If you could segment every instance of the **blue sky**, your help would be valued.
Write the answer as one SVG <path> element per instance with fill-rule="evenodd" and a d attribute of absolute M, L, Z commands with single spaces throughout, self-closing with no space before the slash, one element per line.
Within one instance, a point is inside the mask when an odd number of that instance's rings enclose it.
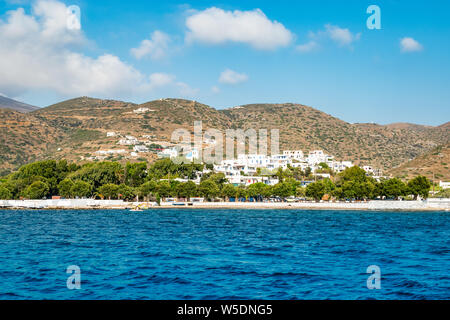
<path fill-rule="evenodd" d="M 167 97 L 182 97 L 199 101 L 217 108 L 222 108 L 251 103 L 270 103 L 293 102 L 308 105 L 349 122 L 374 122 L 378 123 L 407 122 L 438 125 L 450 120 L 450 27 L 448 20 L 450 5 L 448 1 L 257 1 L 197 1 L 190 3 L 171 1 L 131 1 L 105 0 L 87 1 L 7 0 L 0 3 L 0 93 L 33 104 L 42 106 L 81 95 L 141 102 Z M 372 4 L 379 5 L 381 12 L 381 30 L 369 30 L 366 25 L 367 17 L 366 8 Z M 76 4 L 81 10 L 80 29 L 67 29 L 64 8 Z"/>

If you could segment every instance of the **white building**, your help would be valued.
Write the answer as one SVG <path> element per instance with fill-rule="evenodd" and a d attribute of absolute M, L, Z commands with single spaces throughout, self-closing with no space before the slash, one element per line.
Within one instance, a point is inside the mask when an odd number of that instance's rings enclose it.
<path fill-rule="evenodd" d="M 335 172 L 341 172 L 348 168 L 353 167 L 352 161 L 335 161 L 333 156 L 327 155 L 321 150 L 311 151 L 306 159 L 301 150 L 286 150 L 281 154 L 268 156 L 259 154 L 242 154 L 238 155 L 237 159 L 225 160 L 214 166 L 214 170 L 225 174 L 230 183 L 244 185 L 255 183 L 254 181 L 263 182 L 271 185 L 274 181 L 258 180 L 259 178 L 266 179 L 261 177 L 255 177 L 258 169 L 266 169 L 273 172 L 281 168 L 284 170 L 289 166 L 295 168 L 300 168 L 303 172 L 309 167 L 313 173 L 320 168 L 319 163 L 325 163 Z M 317 174 L 320 176 L 329 178 L 331 174 Z"/>
<path fill-rule="evenodd" d="M 256 183 L 263 183 L 271 186 L 275 185 L 280 182 L 277 178 L 265 177 L 246 176 L 242 176 L 238 175 L 240 176 L 235 176 L 228 179 L 229 183 L 236 185 L 249 186 Z"/>
<path fill-rule="evenodd" d="M 450 182 L 446 182 L 440 181 L 439 186 L 444 189 L 450 189 Z"/>
<path fill-rule="evenodd" d="M 118 149 L 120 150 L 100 150 L 96 152 L 96 154 L 103 155 L 107 155 L 122 154 L 126 153 L 126 150 L 122 149 Z"/>
<path fill-rule="evenodd" d="M 334 161 L 330 164 L 328 164 L 331 169 L 335 172 L 339 173 L 345 170 L 345 169 L 350 168 L 354 166 L 352 162 L 350 161 Z"/>
<path fill-rule="evenodd" d="M 321 163 L 326 163 L 328 164 L 333 162 L 334 161 L 334 157 L 326 154 L 321 150 L 310 151 L 306 161 L 312 166 L 315 166 Z"/>
<path fill-rule="evenodd" d="M 133 136 L 125 136 L 125 138 L 124 139 L 120 139 L 119 142 L 120 145 L 135 145 L 139 143 L 138 139 Z"/>
<path fill-rule="evenodd" d="M 117 135 L 116 132 L 107 132 L 107 137 L 115 137 Z"/>
<path fill-rule="evenodd" d="M 168 158 L 172 159 L 177 157 L 178 155 L 178 150 L 175 148 L 168 148 L 158 153 L 158 157 L 161 158 Z"/>
<path fill-rule="evenodd" d="M 148 108 L 137 108 L 139 109 L 135 109 L 133 112 L 137 114 L 141 114 L 149 112 L 151 110 Z"/>
<path fill-rule="evenodd" d="M 145 153 L 149 152 L 149 150 L 146 146 L 142 145 L 135 145 L 137 146 L 133 146 L 135 147 L 133 148 L 135 152 L 141 153 Z"/>
<path fill-rule="evenodd" d="M 292 159 L 300 160 L 304 160 L 304 155 L 303 151 L 299 150 L 293 150 L 295 151 L 287 150 L 285 151 L 283 151 L 283 155 L 285 155 Z"/>
<path fill-rule="evenodd" d="M 374 174 L 374 168 L 371 166 L 363 166 L 363 170 L 367 172 L 366 173 L 370 174 Z"/>

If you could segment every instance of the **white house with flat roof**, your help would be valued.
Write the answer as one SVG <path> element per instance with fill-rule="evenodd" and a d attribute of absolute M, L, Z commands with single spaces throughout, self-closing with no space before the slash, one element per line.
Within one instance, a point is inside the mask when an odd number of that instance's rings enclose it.
<path fill-rule="evenodd" d="M 158 157 L 161 158 L 168 158 L 172 159 L 178 157 L 178 150 L 174 147 L 172 148 L 167 148 L 162 151 L 158 153 Z"/>

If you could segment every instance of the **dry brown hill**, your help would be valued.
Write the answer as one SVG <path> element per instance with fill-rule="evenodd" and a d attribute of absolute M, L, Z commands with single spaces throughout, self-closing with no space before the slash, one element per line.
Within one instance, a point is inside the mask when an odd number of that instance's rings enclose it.
<path fill-rule="evenodd" d="M 3 121 L 0 121 L 0 172 L 16 168 L 22 164 L 45 157 L 47 153 L 55 142 L 63 137 L 63 132 L 58 128 L 48 124 L 46 121 L 42 121 L 29 113 L 26 114 L 8 109 L 0 109 L 0 117 Z"/>
<path fill-rule="evenodd" d="M 32 160 L 46 158 L 66 158 L 78 161 L 93 154 L 100 149 L 132 148 L 117 145 L 117 138 L 106 137 L 106 132 L 114 131 L 123 135 L 132 135 L 138 137 L 149 134 L 156 143 L 169 140 L 173 131 L 178 128 L 193 130 L 194 121 L 203 120 L 203 129 L 212 128 L 222 130 L 233 128 L 250 129 L 280 129 L 281 149 L 300 149 L 306 152 L 315 149 L 322 149 L 342 160 L 354 160 L 358 164 L 368 164 L 386 169 L 392 168 L 450 141 L 450 129 L 448 124 L 437 127 L 414 125 L 401 125 L 351 124 L 308 106 L 288 103 L 282 104 L 255 104 L 236 107 L 224 110 L 218 110 L 198 102 L 180 99 L 162 99 L 138 105 L 133 103 L 111 100 L 105 100 L 82 97 L 62 102 L 33 112 L 20 121 L 22 114 L 7 114 L 15 124 L 11 127 L 3 125 L 1 133 L 0 147 L 9 153 L 3 156 L 0 168 L 12 168 Z M 149 111 L 139 114 L 132 112 L 139 108 L 147 108 Z M 30 122 L 35 126 L 31 129 L 39 133 L 33 137 L 28 127 Z M 13 139 L 5 139 L 8 131 L 15 132 Z M 151 160 L 155 159 L 155 154 L 148 154 L 143 157 Z M 22 147 L 26 140 L 27 147 Z"/>
<path fill-rule="evenodd" d="M 444 181 L 450 181 L 450 144 L 440 146 L 410 161 L 406 162 L 400 166 L 389 171 L 392 175 L 400 178 L 409 179 L 418 175 L 423 175 L 435 181 L 441 180 Z"/>

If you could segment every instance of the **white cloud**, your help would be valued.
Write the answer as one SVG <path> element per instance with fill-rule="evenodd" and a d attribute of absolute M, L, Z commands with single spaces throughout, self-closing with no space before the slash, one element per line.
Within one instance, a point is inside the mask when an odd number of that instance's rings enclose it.
<path fill-rule="evenodd" d="M 85 54 L 81 51 L 88 42 L 81 30 L 67 28 L 67 8 L 63 3 L 52 0 L 39 0 L 32 5 L 32 13 L 27 15 L 22 8 L 7 12 L 5 20 L 0 20 L 0 91 L 9 96 L 19 96 L 28 92 L 44 91 L 53 92 L 63 96 L 88 95 L 112 97 L 141 95 L 153 90 L 168 86 L 176 90 L 187 90 L 188 84 L 179 85 L 175 83 L 175 77 L 167 74 L 155 73 L 148 77 L 113 54 L 105 54 L 92 57 Z"/>
<path fill-rule="evenodd" d="M 145 77 L 131 66 L 121 61 L 118 57 L 108 54 L 101 55 L 97 57 L 90 57 L 74 50 L 87 42 L 81 30 L 68 30 L 67 25 L 67 8 L 62 2 L 41 0 L 34 3 L 31 14 L 27 15 L 22 8 L 7 13 L 6 21 L 0 20 L 0 85 L 0 90 L 11 96 L 16 96 L 31 90 L 50 90 L 65 95 L 89 95 L 93 94 L 104 95 L 123 93 L 128 93 L 145 84 Z"/>
<path fill-rule="evenodd" d="M 168 88 L 177 91 L 177 94 L 183 97 L 189 98 L 193 98 L 199 93 L 199 89 L 193 88 L 184 82 L 176 81 L 176 76 L 170 74 L 162 73 L 154 73 L 149 76 L 149 83 L 144 86 L 145 91 L 154 91 L 158 89 L 164 88 Z"/>
<path fill-rule="evenodd" d="M 213 7 L 202 11 L 196 12 L 187 18 L 186 23 L 188 30 L 186 37 L 186 42 L 200 42 L 210 44 L 222 44 L 228 42 L 235 42 L 248 44 L 257 49 L 266 50 L 271 50 L 289 45 L 293 38 L 293 34 L 280 23 L 276 21 L 271 21 L 267 17 L 261 10 L 257 9 L 250 11 L 226 11 L 219 8 Z"/>
<path fill-rule="evenodd" d="M 317 48 L 318 50 L 319 44 L 315 41 L 312 40 L 304 44 L 298 45 L 297 44 L 296 49 L 298 52 L 305 53 L 315 51 Z"/>
<path fill-rule="evenodd" d="M 179 90 L 179 94 L 183 97 L 192 98 L 196 96 L 199 92 L 199 89 L 193 88 L 187 84 L 183 82 L 177 82 L 176 85 L 177 86 Z"/>
<path fill-rule="evenodd" d="M 216 94 L 220 93 L 221 90 L 220 89 L 218 86 L 214 86 L 211 88 L 211 92 L 214 94 Z"/>
<path fill-rule="evenodd" d="M 410 37 L 405 37 L 400 40 L 400 45 L 402 53 L 403 52 L 414 52 L 421 51 L 423 50 L 423 46 L 417 41 L 414 39 Z"/>
<path fill-rule="evenodd" d="M 243 73 L 239 73 L 230 69 L 227 69 L 221 73 L 219 78 L 219 82 L 224 84 L 235 85 L 245 82 L 249 79 L 247 75 Z"/>
<path fill-rule="evenodd" d="M 152 33 L 150 39 L 146 39 L 141 42 L 139 47 L 131 49 L 131 53 L 134 57 L 138 59 L 142 59 L 143 57 L 148 56 L 152 59 L 157 60 L 163 58 L 168 54 L 169 44 L 171 41 L 170 37 L 166 34 L 162 32 L 157 30 Z"/>
<path fill-rule="evenodd" d="M 328 25 L 325 25 L 325 31 L 328 37 L 339 45 L 342 46 L 346 46 L 351 45 L 354 41 L 359 40 L 361 34 L 360 33 L 356 34 L 353 34 L 349 29 L 345 28 L 340 28 L 339 26 L 335 26 L 330 24 L 326 24 Z"/>
<path fill-rule="evenodd" d="M 353 33 L 347 28 L 342 28 L 336 25 L 326 24 L 323 29 L 316 32 L 309 31 L 308 35 L 309 41 L 305 43 L 296 46 L 296 50 L 301 53 L 306 53 L 310 52 L 315 51 L 321 47 L 321 43 L 327 40 L 330 40 L 342 47 L 347 47 L 352 48 L 352 44 L 356 41 L 360 39 L 362 33 Z"/>
<path fill-rule="evenodd" d="M 154 89 L 159 87 L 163 87 L 172 84 L 175 79 L 175 76 L 169 74 L 163 73 L 154 73 L 149 76 L 150 84 L 149 82 L 149 87 L 150 89 Z"/>

